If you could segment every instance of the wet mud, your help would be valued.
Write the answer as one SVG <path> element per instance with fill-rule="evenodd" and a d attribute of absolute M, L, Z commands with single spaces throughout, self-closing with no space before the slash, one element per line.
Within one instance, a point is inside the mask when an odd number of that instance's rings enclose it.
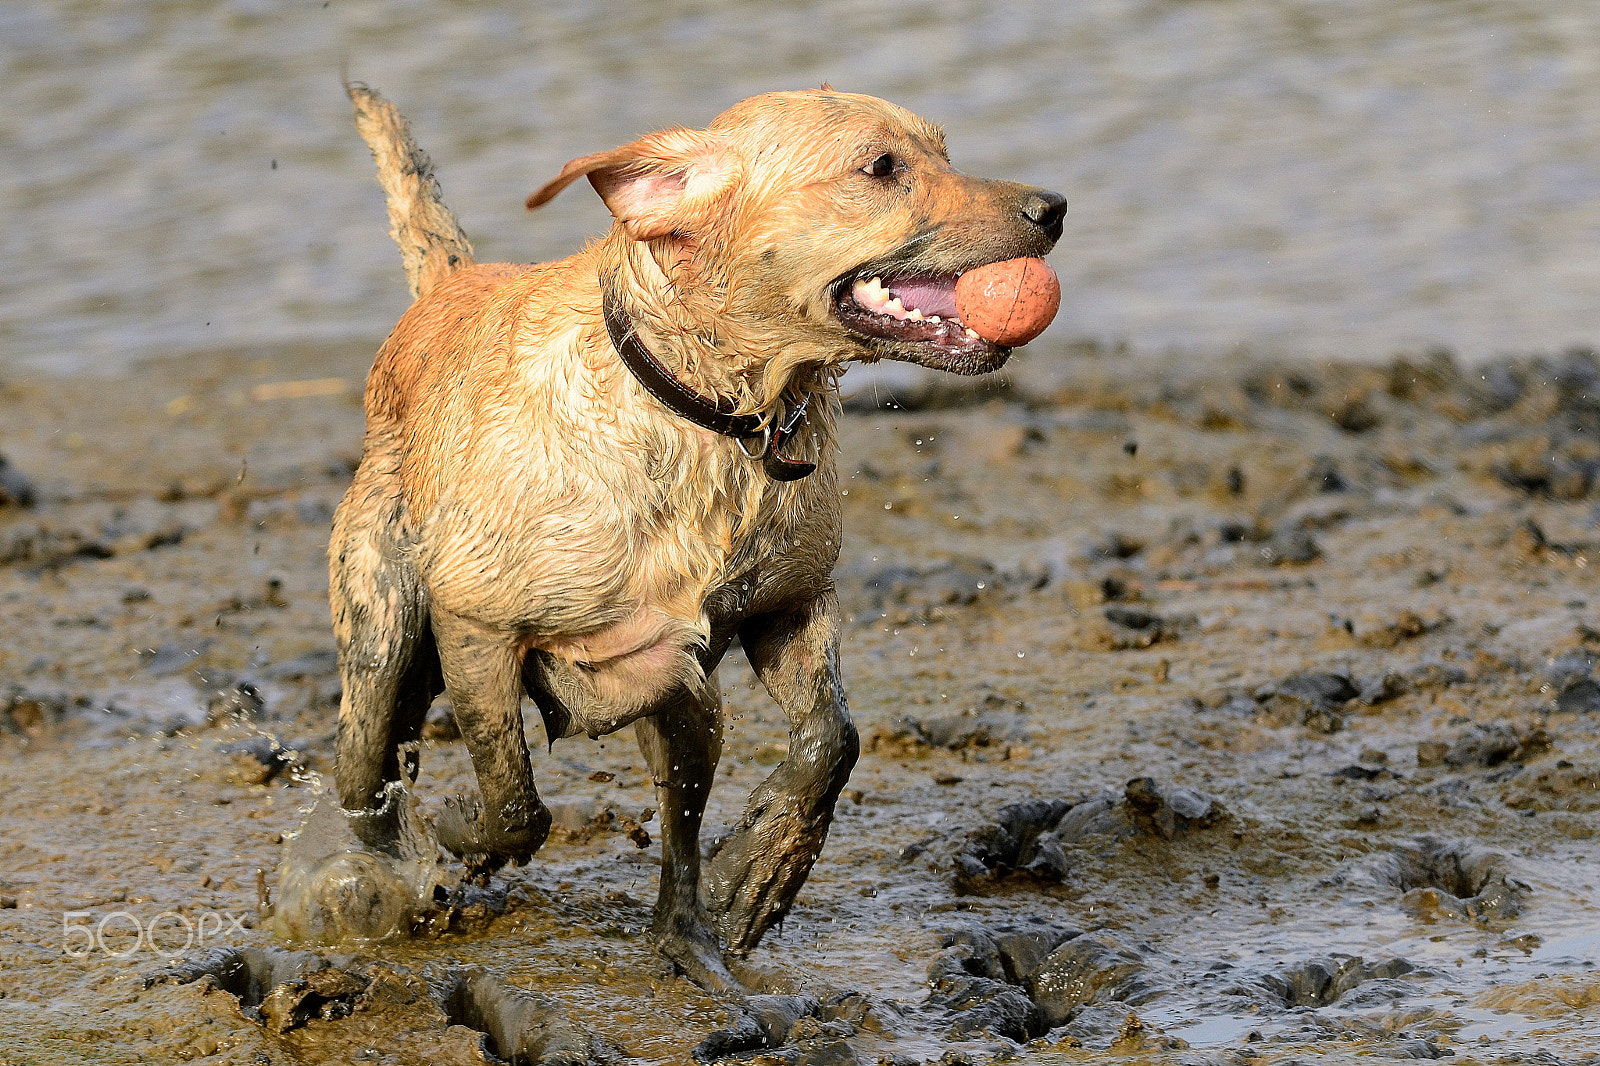
<path fill-rule="evenodd" d="M 535 861 L 476 883 L 429 846 L 428 821 L 473 779 L 445 703 L 430 712 L 413 792 L 395 798 L 416 830 L 402 855 L 359 858 L 325 804 L 339 687 L 326 613 L 327 524 L 357 458 L 363 351 L 238 352 L 205 365 L 154 362 L 126 380 L 15 378 L 0 381 L 0 594 L 8 630 L 0 659 L 0 1063 L 402 1063 L 747 1061 L 790 1064 L 1134 1061 L 1195 1066 L 1418 1059 L 1576 1066 L 1600 1060 L 1600 841 L 1600 362 L 1581 350 L 1464 368 L 1439 352 L 1372 365 L 1152 359 L 1037 345 L 1002 379 L 975 383 L 860 370 L 842 423 L 847 541 L 837 576 L 849 619 L 841 662 L 864 744 L 825 851 L 785 926 L 733 969 L 758 996 L 715 999 L 676 975 L 646 942 L 659 859 L 650 775 L 630 736 L 547 744 L 533 713 L 528 740 L 556 824 Z M 722 669 L 729 737 L 709 811 L 709 840 L 786 752 L 784 723 L 735 647 Z"/>

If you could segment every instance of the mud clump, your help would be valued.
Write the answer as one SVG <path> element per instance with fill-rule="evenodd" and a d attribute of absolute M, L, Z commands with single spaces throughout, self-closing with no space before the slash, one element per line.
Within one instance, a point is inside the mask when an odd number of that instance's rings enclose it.
<path fill-rule="evenodd" d="M 1271 725 L 1302 725 L 1317 732 L 1332 733 L 1342 729 L 1347 706 L 1361 695 L 1361 690 L 1347 674 L 1332 672 L 1314 672 L 1294 675 L 1264 686 L 1255 693 L 1261 719 Z"/>
<path fill-rule="evenodd" d="M 267 716 L 267 703 L 257 686 L 249 681 L 235 681 L 235 682 L 215 688 L 206 699 L 206 719 L 209 724 L 220 724 L 232 721 L 250 722 L 259 720 Z"/>
<path fill-rule="evenodd" d="M 1164 994 L 1170 986 L 1147 973 L 1150 951 L 1116 931 L 1102 930 L 1069 940 L 1052 951 L 1027 978 L 1027 984 L 1046 1021 L 1047 1029 L 1068 1023 L 1082 1006 L 1116 1004 L 1119 1008 L 1144 1004 Z"/>
<path fill-rule="evenodd" d="M 1505 790 L 1504 801 L 1511 809 L 1525 811 L 1561 811 L 1584 813 L 1600 810 L 1600 764 L 1574 764 L 1563 759 L 1555 765 L 1521 777 L 1514 786 Z"/>
<path fill-rule="evenodd" d="M 13 685 L 0 690 L 0 739 L 9 736 L 27 743 L 41 740 L 57 730 L 73 710 L 85 708 L 89 703 L 88 699 L 71 697 L 61 693 L 36 691 Z"/>
<path fill-rule="evenodd" d="M 32 481 L 13 466 L 5 456 L 0 455 L 0 510 L 11 508 L 25 509 L 34 507 L 38 501 L 38 493 Z"/>
<path fill-rule="evenodd" d="M 1044 881 L 1059 881 L 1067 875 L 1069 863 L 1053 828 L 1074 804 L 1070 800 L 1026 800 L 1000 809 L 994 822 L 969 832 L 954 857 L 955 882 L 959 890 L 977 892 L 1017 874 Z"/>
<path fill-rule="evenodd" d="M 1101 636 L 1101 644 L 1109 650 L 1143 649 L 1160 643 L 1168 643 L 1178 640 L 1183 632 L 1196 627 L 1198 621 L 1191 615 L 1166 616 L 1139 607 L 1114 605 L 1105 606 L 1103 614 L 1107 624 Z"/>
<path fill-rule="evenodd" d="M 305 776 L 305 768 L 298 752 L 285 746 L 277 737 L 256 733 L 241 740 L 219 744 L 217 750 L 231 759 L 236 780 L 245 784 L 265 785 L 283 774 L 299 777 Z"/>
<path fill-rule="evenodd" d="M 1441 688 L 1468 681 L 1467 671 L 1452 663 L 1425 660 L 1405 669 L 1393 669 L 1363 678 L 1343 669 L 1299 672 L 1262 685 L 1251 691 L 1223 689 L 1190 700 L 1196 712 L 1215 710 L 1250 718 L 1272 727 L 1299 726 L 1314 732 L 1330 735 L 1344 730 L 1350 716 L 1363 708 L 1375 707 L 1411 693 Z M 1354 624 L 1338 619 L 1336 625 L 1354 634 Z"/>
<path fill-rule="evenodd" d="M 1061 799 L 1024 801 L 1001 808 L 994 822 L 974 829 L 958 844 L 952 860 L 956 890 L 980 894 L 1013 877 L 1055 883 L 1066 879 L 1071 865 L 1066 849 L 1091 836 L 1129 837 L 1141 834 L 1168 841 L 1225 823 L 1231 816 L 1219 800 L 1198 791 L 1177 787 L 1163 788 L 1149 777 L 1130 780 L 1120 794 L 1107 793 L 1075 801 Z"/>
<path fill-rule="evenodd" d="M 1564 712 L 1576 714 L 1600 714 L 1600 682 L 1592 677 L 1576 679 L 1563 688 L 1554 701 L 1557 709 Z"/>
<path fill-rule="evenodd" d="M 897 625 L 938 622 L 948 619 L 958 610 L 985 604 L 1004 603 L 1021 593 L 1041 586 L 1047 578 L 1038 575 L 1001 573 L 990 561 L 963 556 L 931 567 L 890 566 L 874 571 L 860 580 L 860 597 L 864 602 L 856 620 L 862 624 L 885 620 Z"/>

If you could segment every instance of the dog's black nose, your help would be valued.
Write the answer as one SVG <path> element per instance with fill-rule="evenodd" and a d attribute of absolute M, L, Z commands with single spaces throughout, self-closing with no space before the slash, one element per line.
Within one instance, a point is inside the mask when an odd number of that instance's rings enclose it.
<path fill-rule="evenodd" d="M 1044 229 L 1052 241 L 1060 238 L 1062 231 L 1062 218 L 1067 206 L 1066 198 L 1055 192 L 1039 190 L 1031 193 L 1024 202 L 1021 210 L 1024 217 Z"/>

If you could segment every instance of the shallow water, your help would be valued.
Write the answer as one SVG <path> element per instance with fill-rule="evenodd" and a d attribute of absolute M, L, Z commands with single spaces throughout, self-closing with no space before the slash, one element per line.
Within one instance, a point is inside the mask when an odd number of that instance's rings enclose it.
<path fill-rule="evenodd" d="M 1600 124 L 1591 100 L 1600 72 L 1600 5 L 1439 0 L 960 2 L 438 4 L 385 0 L 352 2 L 11 0 L 0 8 L 0 72 L 5 84 L 0 246 L 0 363 L 119 372 L 145 356 L 382 337 L 406 303 L 378 192 L 338 83 L 341 69 L 385 91 L 411 116 L 483 258 L 530 260 L 561 256 L 606 224 L 600 204 L 580 188 L 531 219 L 520 202 L 566 160 L 668 124 L 700 125 L 743 95 L 820 83 L 887 96 L 946 125 L 959 167 L 1056 187 L 1073 203 L 1055 261 L 1067 298 L 1046 343 L 1085 338 L 1147 350 L 1258 350 L 1380 359 L 1399 349 L 1442 343 L 1469 357 L 1595 341 L 1600 289 Z"/>

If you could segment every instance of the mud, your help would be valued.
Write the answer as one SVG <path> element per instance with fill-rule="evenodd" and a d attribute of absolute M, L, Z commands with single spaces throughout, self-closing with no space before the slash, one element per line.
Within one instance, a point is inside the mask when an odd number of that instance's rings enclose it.
<path fill-rule="evenodd" d="M 384 860 L 415 908 L 363 910 L 360 895 L 310 901 L 277 872 L 288 848 L 348 863 L 338 829 L 308 818 L 331 767 L 338 687 L 326 614 L 326 527 L 357 456 L 360 381 L 371 353 L 345 348 L 236 352 L 200 364 L 155 361 L 126 379 L 10 378 L 0 382 L 0 603 L 0 1063 L 667 1062 L 1104 1062 L 1109 1054 L 1187 1066 L 1449 1057 L 1459 1063 L 1591 1064 L 1600 1045 L 1600 909 L 1594 901 L 1600 780 L 1600 363 L 1584 351 L 1463 368 L 1437 352 L 1383 366 L 1154 359 L 1040 343 L 1003 380 L 974 383 L 858 371 L 842 429 L 848 539 L 837 577 L 850 619 L 842 661 L 864 746 L 823 857 L 784 928 L 735 969 L 761 996 L 717 1001 L 673 974 L 645 943 L 658 860 L 649 773 L 629 736 L 546 745 L 536 714 L 527 721 L 556 826 L 536 861 L 475 886 L 424 846 Z M 730 729 L 707 838 L 785 754 L 784 724 L 735 648 L 722 670 Z M 419 825 L 471 783 L 470 764 L 441 703 L 420 746 Z"/>

